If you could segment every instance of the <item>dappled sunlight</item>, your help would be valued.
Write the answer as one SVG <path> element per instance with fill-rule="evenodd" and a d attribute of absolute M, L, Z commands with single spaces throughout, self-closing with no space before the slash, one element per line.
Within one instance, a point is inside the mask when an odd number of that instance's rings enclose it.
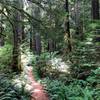
<path fill-rule="evenodd" d="M 92 37 L 88 37 L 86 42 L 84 43 L 88 45 L 93 45 L 93 38 Z"/>
<path fill-rule="evenodd" d="M 29 100 L 30 98 L 29 87 L 27 88 L 25 88 L 25 83 L 26 85 L 25 81 L 21 80 L 20 76 L 19 76 L 14 73 L 10 74 L 12 73 L 6 73 L 6 74 L 2 74 L 2 75 L 0 73 L 0 81 L 1 79 L 0 84 L 0 100 L 9 100 L 7 99 L 12 100 L 16 100 L 14 99 L 19 100 L 24 100 L 22 99 L 26 100 L 24 99 Z M 15 77 L 13 77 L 14 74 Z M 1 76 L 3 75 L 3 77 Z M 4 96 L 1 96 L 2 95 Z"/>
<path fill-rule="evenodd" d="M 70 74 L 70 65 L 66 63 L 61 59 L 63 58 L 55 58 L 57 57 L 54 58 L 50 60 L 49 60 L 47 64 L 52 66 L 50 67 L 53 69 L 59 70 L 57 71 L 61 72 L 64 72 Z"/>
<path fill-rule="evenodd" d="M 30 63 L 30 58 L 33 57 L 29 54 L 28 56 L 23 54 L 22 56 L 21 54 L 21 63 L 23 63 L 22 66 L 24 69 L 20 76 L 14 77 L 16 78 L 12 80 L 14 81 L 11 83 L 16 84 L 17 87 L 20 88 L 21 88 L 23 85 L 25 90 L 30 92 L 33 100 L 34 100 L 34 98 L 37 100 L 48 100 L 47 96 L 45 95 L 47 95 L 44 90 L 42 84 L 41 86 L 40 82 L 37 82 L 34 78 L 33 67 L 28 65 L 29 61 Z"/>
<path fill-rule="evenodd" d="M 92 45 L 94 43 L 90 42 L 86 42 L 87 45 Z"/>
<path fill-rule="evenodd" d="M 25 78 L 21 76 L 23 75 L 19 75 L 19 77 L 18 75 L 16 79 L 16 77 L 12 79 L 12 84 L 14 84 L 14 87 L 19 88 L 19 89 L 24 88 L 26 92 L 27 90 L 29 93 L 32 89 L 33 91 L 33 87 L 27 82 L 26 76 Z"/>
<path fill-rule="evenodd" d="M 0 100 L 100 100 L 100 13 L 99 8 L 100 0 L 0 0 Z"/>

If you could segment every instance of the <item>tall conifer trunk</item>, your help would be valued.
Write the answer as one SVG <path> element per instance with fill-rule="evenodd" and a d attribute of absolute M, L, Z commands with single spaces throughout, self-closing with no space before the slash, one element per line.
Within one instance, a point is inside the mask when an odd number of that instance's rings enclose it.
<path fill-rule="evenodd" d="M 3 30 L 2 21 L 2 14 L 0 14 L 0 45 L 1 47 L 4 46 L 4 35 L 2 34 Z"/>
<path fill-rule="evenodd" d="M 92 17 L 95 21 L 96 18 L 98 20 L 100 18 L 99 11 L 99 0 L 92 0 Z"/>
<path fill-rule="evenodd" d="M 21 58 L 21 53 L 20 48 L 22 37 L 22 26 L 20 22 L 21 20 L 21 13 L 19 11 L 15 10 L 14 12 L 13 19 L 14 17 L 14 21 L 13 25 L 14 23 L 13 30 L 13 56 L 12 67 L 13 71 L 21 71 L 22 70 L 21 67 L 21 62 L 20 64 Z M 13 3 L 17 3 L 15 4 L 16 6 L 21 8 L 21 6 L 20 6 L 22 1 L 18 0 L 17 0 Z"/>
<path fill-rule="evenodd" d="M 68 0 L 66 0 L 65 3 L 65 8 L 67 15 L 66 14 L 65 27 L 65 37 L 68 39 L 66 39 L 68 43 L 68 51 L 71 52 L 72 50 L 71 39 L 70 30 L 69 17 L 69 5 Z"/>

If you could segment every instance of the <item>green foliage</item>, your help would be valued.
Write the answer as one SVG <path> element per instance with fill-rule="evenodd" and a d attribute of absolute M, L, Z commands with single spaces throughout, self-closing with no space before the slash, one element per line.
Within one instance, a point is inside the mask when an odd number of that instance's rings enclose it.
<path fill-rule="evenodd" d="M 46 84 L 46 89 L 48 92 L 51 100 L 100 100 L 100 68 L 99 64 L 100 54 L 97 46 L 93 41 L 94 38 L 93 35 L 97 35 L 98 37 L 99 30 L 97 33 L 97 29 L 100 29 L 100 21 L 96 20 L 91 22 L 91 0 L 69 0 L 69 8 L 70 24 L 72 36 L 72 39 L 71 39 L 73 47 L 73 52 L 66 54 L 64 61 L 68 61 L 72 63 L 71 64 L 70 74 L 68 77 L 65 73 L 61 76 L 59 71 L 58 73 L 58 70 L 54 72 L 55 71 L 50 72 L 52 68 L 49 64 L 47 66 L 47 61 L 51 59 L 56 56 L 57 52 L 50 52 L 52 53 L 46 52 L 41 54 L 40 56 L 35 55 L 31 54 L 34 57 L 30 58 L 29 64 L 31 64 L 31 59 L 32 61 L 33 71 L 37 79 L 40 77 L 44 78 L 45 77 L 50 77 L 47 79 L 45 79 L 43 83 Z M 28 6 L 24 7 L 23 2 L 20 2 L 19 5 L 11 0 L 0 0 L 0 10 L 3 16 L 3 17 L 0 22 L 1 23 L 5 26 L 3 32 L 4 30 L 3 34 L 6 35 L 5 39 L 5 43 L 7 43 L 4 47 L 0 47 L 0 71 L 5 69 L 8 70 L 12 59 L 12 45 L 8 45 L 8 43 L 13 44 L 12 43 L 12 29 L 11 25 L 16 27 L 14 24 L 18 24 L 18 26 L 20 22 L 20 24 L 25 26 L 25 40 L 22 40 L 23 44 L 19 44 L 21 48 L 22 53 L 30 52 L 29 51 L 30 36 L 33 40 L 32 43 L 34 46 L 35 42 L 33 38 L 35 33 L 37 33 L 41 34 L 41 38 L 43 45 L 43 52 L 44 52 L 47 47 L 48 41 L 49 38 L 53 40 L 56 44 L 56 51 L 57 49 L 60 53 L 60 50 L 64 51 L 68 45 L 64 43 L 64 32 L 65 24 L 65 17 L 69 14 L 64 11 L 65 9 L 65 0 L 32 0 L 26 0 L 30 2 L 28 5 L 25 1 L 24 4 Z M 29 96 L 24 90 L 24 86 L 20 89 L 14 87 L 8 79 L 8 77 L 2 77 L 2 75 L 0 75 L 0 100 L 29 100 Z M 17 21 L 17 19 L 14 19 L 13 14 L 14 16 L 15 12 L 20 12 L 20 16 L 18 17 L 22 17 L 21 21 Z M 87 38 L 82 42 L 76 39 L 77 36 L 79 40 L 81 36 L 80 37 L 82 30 L 85 36 L 82 37 Z M 77 26 L 79 30 L 79 34 L 75 35 L 76 29 Z M 80 81 L 78 76 L 81 76 L 79 75 L 83 75 Z M 29 34 L 31 30 L 32 36 L 32 37 Z M 20 7 L 18 6 L 22 6 L 23 4 L 23 8 Z M 87 73 L 85 72 L 90 72 L 86 75 Z M 31 48 L 35 47 L 36 45 Z M 77 25 L 80 24 L 82 25 Z M 99 47 L 99 42 L 98 45 Z"/>
<path fill-rule="evenodd" d="M 12 55 L 12 46 L 10 45 L 5 45 L 4 47 L 0 47 L 0 69 L 5 68 L 11 63 Z"/>
<path fill-rule="evenodd" d="M 56 51 L 54 52 L 50 52 L 52 53 L 46 52 L 41 54 L 39 58 L 42 60 L 49 60 L 53 58 L 57 55 L 58 52 Z"/>
<path fill-rule="evenodd" d="M 69 84 L 71 85 L 67 85 L 60 81 L 56 80 L 51 80 L 47 78 L 48 79 L 46 79 L 43 81 L 42 82 L 43 84 L 47 84 L 46 87 L 46 89 L 48 92 L 51 100 L 95 100 L 93 99 L 98 100 L 100 99 L 98 95 L 100 91 L 98 89 L 94 89 L 90 87 L 88 85 L 87 86 L 85 81 L 74 80 L 76 81 L 73 82 Z M 85 86 L 82 86 L 83 85 Z"/>
<path fill-rule="evenodd" d="M 88 25 L 89 29 L 92 29 L 93 30 L 97 28 L 98 30 L 100 27 L 100 21 L 98 20 L 96 20 L 94 21 L 88 24 L 90 25 L 89 26 Z"/>
<path fill-rule="evenodd" d="M 30 94 L 26 91 L 24 90 L 24 86 L 23 84 L 22 88 L 18 88 L 13 85 L 12 86 L 11 79 L 7 77 L 8 76 L 3 74 L 2 76 L 0 73 L 0 81 L 1 79 L 0 84 L 0 100 L 30 100 Z"/>
<path fill-rule="evenodd" d="M 45 71 L 48 70 L 47 62 L 48 62 L 48 60 L 49 60 L 53 58 L 56 56 L 57 52 L 51 52 L 50 54 L 49 52 L 42 53 L 40 56 L 35 56 L 33 57 L 33 61 L 32 62 L 33 62 L 33 67 L 36 66 L 35 69 L 33 68 L 35 70 L 35 72 L 37 71 L 38 74 L 41 77 L 47 76 L 47 74 L 48 72 Z M 36 69 L 36 70 L 35 69 Z"/>
<path fill-rule="evenodd" d="M 89 39 L 86 40 L 82 42 L 77 43 L 77 46 L 76 46 L 74 51 L 68 55 L 66 56 L 67 60 L 71 59 L 70 60 L 72 63 L 71 73 L 70 77 L 68 76 L 62 76 L 62 79 L 61 77 L 57 79 L 53 80 L 53 77 L 52 80 L 48 78 L 44 79 L 43 84 L 46 85 L 46 89 L 48 92 L 51 100 L 99 100 L 100 98 L 99 93 L 100 95 L 100 77 L 99 79 L 100 73 L 100 67 L 97 63 L 97 57 L 95 57 L 99 54 L 97 53 L 96 52 L 95 44 Z M 77 79 L 77 75 L 78 77 L 79 75 L 84 72 L 83 77 L 83 78 L 86 77 L 86 79 L 84 80 L 80 79 L 82 80 Z M 92 44 L 86 44 L 89 40 L 91 43 Z M 89 73 L 87 76 L 86 73 L 88 70 L 89 72 Z M 69 81 L 68 83 L 68 79 L 70 79 Z"/>
<path fill-rule="evenodd" d="M 87 80 L 91 85 L 97 87 L 95 86 L 100 85 L 100 76 L 99 78 L 100 74 L 100 67 L 95 70 L 92 70 L 92 71 L 91 75 L 87 78 Z M 99 88 L 100 88 L 100 87 L 99 86 Z"/>

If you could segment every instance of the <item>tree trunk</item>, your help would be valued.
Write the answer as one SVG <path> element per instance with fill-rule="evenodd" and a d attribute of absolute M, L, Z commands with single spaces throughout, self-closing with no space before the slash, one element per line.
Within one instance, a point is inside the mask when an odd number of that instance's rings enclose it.
<path fill-rule="evenodd" d="M 33 40 L 32 31 L 30 31 L 30 50 L 33 51 Z"/>
<path fill-rule="evenodd" d="M 0 47 L 4 46 L 4 36 L 0 34 Z"/>
<path fill-rule="evenodd" d="M 99 13 L 99 0 L 92 0 L 92 17 L 94 20 L 98 20 L 100 18 Z"/>
<path fill-rule="evenodd" d="M 4 46 L 4 37 L 2 33 L 3 32 L 2 19 L 2 14 L 0 14 L 0 45 L 1 47 Z"/>
<path fill-rule="evenodd" d="M 39 55 L 41 54 L 41 48 L 42 50 L 41 43 L 41 38 L 39 29 L 40 25 L 36 23 L 37 22 L 33 20 L 32 23 L 31 27 L 30 40 L 30 49 L 34 52 Z M 31 15 L 37 18 L 38 19 L 40 19 L 40 15 L 41 17 L 40 12 L 40 8 L 37 6 L 30 4 L 31 8 Z M 38 27 L 38 29 L 37 31 L 34 27 L 34 25 Z"/>
<path fill-rule="evenodd" d="M 80 17 L 79 12 L 79 8 L 78 4 L 79 6 L 79 2 L 80 1 L 76 0 L 75 5 L 75 19 L 76 31 L 76 35 L 77 35 L 81 34 L 79 32 L 79 19 L 80 21 L 79 17 L 80 19 L 79 15 Z"/>
<path fill-rule="evenodd" d="M 13 71 L 18 71 L 19 69 L 18 68 L 18 64 L 19 50 L 19 44 L 18 39 L 19 41 L 18 36 L 18 34 L 17 29 L 19 29 L 15 26 L 14 25 L 13 31 L 14 35 L 13 33 L 13 42 L 14 40 L 13 49 L 13 56 L 12 67 Z"/>
<path fill-rule="evenodd" d="M 67 41 L 68 45 L 68 51 L 71 52 L 72 51 L 71 38 L 70 31 L 69 18 L 69 7 L 68 0 L 66 0 L 65 5 L 65 9 L 67 14 L 65 22 L 65 37 Z"/>
<path fill-rule="evenodd" d="M 40 55 L 41 53 L 41 38 L 39 33 L 36 33 L 35 37 L 36 47 L 35 45 L 36 49 L 36 54 Z"/>
<path fill-rule="evenodd" d="M 24 29 L 25 28 L 23 24 L 22 27 L 22 40 L 24 43 L 26 35 Z"/>
<path fill-rule="evenodd" d="M 36 50 L 35 43 L 36 45 L 35 41 L 35 38 L 33 30 L 33 27 L 31 25 L 30 37 L 30 50 L 33 52 L 37 51 Z"/>
<path fill-rule="evenodd" d="M 20 22 L 21 20 L 21 13 L 19 11 L 15 10 L 14 13 L 14 17 L 13 15 L 14 19 L 14 23 L 12 24 L 14 24 L 13 29 L 13 38 L 14 36 L 13 41 L 14 41 L 13 48 L 13 56 L 12 67 L 13 71 L 21 71 L 22 70 L 21 67 L 21 61 L 20 63 L 21 59 L 21 53 L 20 48 L 22 37 L 22 26 Z M 13 2 L 17 4 L 16 6 L 18 7 L 22 7 L 19 5 L 21 4 L 19 0 L 15 1 L 17 2 Z"/>
<path fill-rule="evenodd" d="M 50 52 L 54 52 L 56 49 L 56 42 L 52 39 L 48 39 L 48 51 Z"/>
<path fill-rule="evenodd" d="M 99 0 L 92 0 L 92 19 L 95 20 L 99 20 L 100 19 L 99 10 Z M 94 38 L 95 42 L 99 42 L 100 40 L 99 32 L 100 30 L 98 30 L 97 26 L 95 31 L 97 32 L 95 33 L 96 35 Z"/>

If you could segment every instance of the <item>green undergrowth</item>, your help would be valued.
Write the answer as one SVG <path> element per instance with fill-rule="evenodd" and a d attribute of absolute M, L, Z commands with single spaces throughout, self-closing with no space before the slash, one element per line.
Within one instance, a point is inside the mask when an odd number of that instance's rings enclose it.
<path fill-rule="evenodd" d="M 8 68 L 11 63 L 12 58 L 11 60 L 12 57 L 11 54 L 12 56 L 12 46 L 7 44 L 8 45 L 6 45 L 2 47 L 0 47 L 0 71 L 3 70 L 8 70 Z"/>
<path fill-rule="evenodd" d="M 95 42 L 94 42 L 92 38 L 88 36 L 89 37 L 84 40 L 85 41 L 81 41 L 77 42 L 72 53 L 67 54 L 63 59 L 65 61 L 69 60 L 71 63 L 70 71 L 71 71 L 70 75 L 67 76 L 66 74 L 61 76 L 59 72 L 53 72 L 53 76 L 52 77 L 50 73 L 47 73 L 47 70 L 46 70 L 48 67 L 46 63 L 49 60 L 54 57 L 58 57 L 54 53 L 52 57 L 51 58 L 50 53 L 43 53 L 34 61 L 37 62 L 33 65 L 35 66 L 33 72 L 35 71 L 36 74 L 38 78 L 38 80 L 42 80 L 40 81 L 44 86 L 46 91 L 47 91 L 50 98 L 50 100 L 100 100 L 100 68 L 99 57 L 100 59 L 99 52 L 99 43 Z M 57 77 L 58 73 L 60 75 Z"/>
<path fill-rule="evenodd" d="M 52 53 L 46 52 L 44 54 L 43 52 L 40 56 L 34 55 L 33 54 L 32 63 L 31 61 L 33 68 L 33 72 L 34 74 L 36 79 L 38 80 L 39 78 L 43 78 L 49 74 L 51 74 L 47 72 L 46 69 L 48 68 L 47 64 L 48 60 L 49 60 L 55 57 L 57 53 L 57 52 Z"/>
<path fill-rule="evenodd" d="M 30 95 L 26 90 L 25 92 L 24 85 L 20 88 L 15 85 L 17 84 L 12 84 L 12 79 L 13 77 L 12 76 L 16 74 L 11 73 L 13 74 L 7 73 L 9 74 L 5 73 L 7 74 L 0 74 L 0 100 L 30 100 Z"/>
<path fill-rule="evenodd" d="M 92 74 L 84 81 L 84 80 L 73 79 L 66 83 L 66 80 L 65 82 L 61 80 L 46 78 L 40 82 L 42 83 L 43 85 L 44 83 L 45 88 L 49 95 L 50 99 L 51 100 L 100 100 L 100 95 L 99 97 L 100 91 L 100 79 L 99 77 L 100 73 L 100 69 L 96 69 L 98 70 L 93 70 Z M 66 76 L 65 78 L 67 79 Z"/>
<path fill-rule="evenodd" d="M 11 67 L 12 55 L 12 46 L 9 44 L 7 44 L 2 47 L 0 47 L 0 100 L 30 100 L 30 93 L 27 93 L 29 92 L 25 90 L 24 85 L 23 85 L 20 87 L 19 88 L 16 84 L 18 83 L 13 83 L 13 80 L 14 76 L 15 76 L 19 73 L 15 73 L 11 71 Z"/>
<path fill-rule="evenodd" d="M 45 68 L 45 69 L 47 68 L 46 63 L 47 60 L 46 55 L 41 55 L 45 57 L 43 57 L 37 58 L 39 59 L 34 61 L 38 62 L 34 64 L 33 68 L 33 70 L 34 68 L 33 73 L 35 72 L 37 79 L 38 80 L 44 85 L 45 89 L 47 92 L 49 96 L 50 100 L 100 100 L 100 95 L 99 97 L 100 91 L 100 69 L 99 67 L 95 68 L 90 69 L 92 68 L 91 67 L 92 67 L 94 66 L 90 66 L 90 68 L 88 68 L 89 65 L 86 65 L 85 67 L 90 70 L 91 69 L 91 73 L 89 73 L 89 75 L 84 76 L 84 73 L 81 79 L 78 79 L 78 77 L 73 77 L 73 75 L 74 71 L 72 71 L 71 75 L 68 76 L 64 75 L 61 77 L 56 77 L 57 72 L 54 77 L 51 77 L 51 74 L 47 74 L 46 70 L 45 72 L 39 68 Z M 79 68 L 80 72 L 78 72 L 77 71 L 77 75 L 80 75 L 80 73 L 85 71 L 85 70 L 84 66 L 82 70 L 82 72 L 80 68 L 79 66 Z M 54 58 L 56 56 L 55 54 Z M 43 74 L 45 76 L 42 76 Z M 50 59 L 49 57 L 48 60 Z M 60 74 L 59 72 L 58 74 Z M 85 76 L 85 80 L 84 78 Z M 78 67 L 77 68 L 78 70 Z M 76 73 L 76 70 L 75 71 Z M 42 77 L 42 80 L 41 78 Z"/>

